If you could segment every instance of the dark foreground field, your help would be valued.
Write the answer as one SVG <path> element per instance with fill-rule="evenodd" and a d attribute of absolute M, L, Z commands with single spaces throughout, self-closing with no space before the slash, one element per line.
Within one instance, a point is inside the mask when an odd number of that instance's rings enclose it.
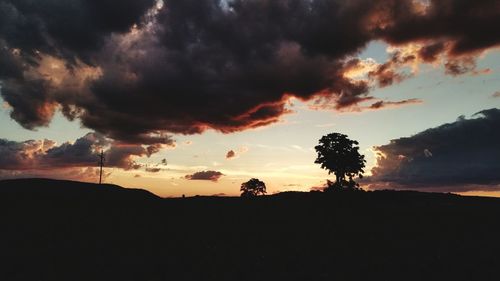
<path fill-rule="evenodd" d="M 0 181 L 0 280 L 90 280 L 235 280 L 467 280 L 500 280 L 500 199 L 478 198 L 408 192 L 363 192 L 330 194 L 316 193 L 291 193 L 248 200 L 237 198 L 212 198 L 160 199 L 145 191 L 124 189 L 110 185 L 100 186 L 89 184 L 44 180 Z"/>

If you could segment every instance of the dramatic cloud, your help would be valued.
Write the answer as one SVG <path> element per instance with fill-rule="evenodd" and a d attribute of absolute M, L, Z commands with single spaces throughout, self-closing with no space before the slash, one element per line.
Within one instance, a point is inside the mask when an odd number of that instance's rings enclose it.
<path fill-rule="evenodd" d="M 98 50 L 112 33 L 126 33 L 132 25 L 140 22 L 141 17 L 155 4 L 155 0 L 128 0 L 120 1 L 119 6 L 112 0 L 93 1 L 85 0 L 51 1 L 13 0 L 0 0 L 0 36 L 13 48 L 20 49 L 29 53 L 25 55 L 32 55 L 39 51 L 44 53 L 59 54 L 71 59 L 80 58 L 90 58 L 89 52 Z"/>
<path fill-rule="evenodd" d="M 221 178 L 224 174 L 218 171 L 213 171 L 207 170 L 209 171 L 205 171 L 197 172 L 195 173 L 190 175 L 186 175 L 184 178 L 190 180 L 204 180 L 216 182 Z"/>
<path fill-rule="evenodd" d="M 375 147 L 378 157 L 376 166 L 372 170 L 372 176 L 367 178 L 365 182 L 373 188 L 387 188 L 420 189 L 443 191 L 500 190 L 500 109 L 491 109 L 481 111 L 474 116 L 478 118 L 467 119 L 461 116 L 457 121 L 424 131 L 413 136 L 393 140 L 387 145 Z"/>
<path fill-rule="evenodd" d="M 169 133 L 193 134 L 212 129 L 227 133 L 268 125 L 279 121 L 281 116 L 288 113 L 287 100 L 292 96 L 304 101 L 312 101 L 331 109 L 341 110 L 374 99 L 368 94 L 373 83 L 383 88 L 415 74 L 404 69 L 420 62 L 434 63 L 443 61 L 446 73 L 456 75 L 475 71 L 475 58 L 485 50 L 500 44 L 497 28 L 500 24 L 500 5 L 498 0 L 471 1 L 467 0 L 368 0 L 350 1 L 328 0 L 233 0 L 229 1 L 211 0 L 130 0 L 120 1 L 119 7 L 111 0 L 96 1 L 82 0 L 52 1 L 0 0 L 0 89 L 2 97 L 11 106 L 11 117 L 24 127 L 30 129 L 49 124 L 55 112 L 59 110 L 68 118 L 80 120 L 83 125 L 119 142 L 140 145 L 170 144 Z M 397 53 L 387 62 L 374 66 L 367 77 L 354 79 L 347 73 L 353 71 L 352 60 L 371 40 L 383 40 L 397 47 L 420 44 L 412 53 Z M 134 155 L 143 153 L 137 147 Z"/>
<path fill-rule="evenodd" d="M 140 145 L 116 144 L 106 151 L 106 165 L 113 167 L 118 167 L 126 170 L 137 169 L 141 168 L 143 166 L 140 164 L 135 162 L 132 158 L 136 157 L 149 156 L 148 152 L 146 148 Z"/>
<path fill-rule="evenodd" d="M 436 43 L 432 43 L 428 45 L 426 45 L 419 49 L 418 54 L 421 59 L 426 62 L 430 63 L 436 61 L 441 52 L 445 49 L 445 44 L 442 42 L 438 42 Z"/>
<path fill-rule="evenodd" d="M 124 144 L 112 141 L 97 133 L 90 133 L 78 139 L 73 143 L 64 143 L 58 146 L 54 141 L 48 140 L 32 140 L 21 142 L 11 141 L 0 139 L 0 170 L 2 175 L 16 175 L 22 177 L 39 175 L 50 176 L 61 178 L 65 175 L 69 175 L 68 169 L 72 168 L 79 173 L 83 173 L 88 176 L 92 171 L 85 169 L 89 167 L 96 167 L 100 158 L 99 155 L 103 149 L 105 156 L 105 167 L 120 168 L 126 170 L 141 168 L 143 165 L 135 162 L 134 158 L 144 156 L 148 157 L 159 150 L 158 145 L 153 148 L 150 146 Z M 76 178 L 82 178 L 81 175 Z"/>
<path fill-rule="evenodd" d="M 429 1 L 377 1 L 378 7 L 373 23 L 374 32 L 390 43 L 399 44 L 432 39 L 438 40 L 444 37 L 450 44 L 450 54 L 459 55 L 482 50 L 499 44 L 500 39 L 497 35 L 495 26 L 499 24 L 500 3 L 496 0 L 471 1 L 465 0 L 431 0 Z"/>
<path fill-rule="evenodd" d="M 2 156 L 0 162 L 0 169 L 5 170 L 45 169 L 67 167 L 73 167 L 96 166 L 99 156 L 98 147 L 109 143 L 100 135 L 90 133 L 85 136 L 76 140 L 74 144 L 67 143 L 57 146 L 52 140 L 32 140 L 21 142 L 17 142 L 0 139 L 0 153 Z"/>

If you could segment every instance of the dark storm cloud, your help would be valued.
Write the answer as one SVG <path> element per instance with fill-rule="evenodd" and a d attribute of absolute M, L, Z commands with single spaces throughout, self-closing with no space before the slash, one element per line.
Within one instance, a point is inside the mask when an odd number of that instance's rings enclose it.
<path fill-rule="evenodd" d="M 433 43 L 425 46 L 420 49 L 418 53 L 421 58 L 426 62 L 435 62 L 438 56 L 445 48 L 445 46 L 443 42 L 436 42 L 438 43 Z"/>
<path fill-rule="evenodd" d="M 13 78 L 18 78 L 22 77 L 22 66 L 20 61 L 16 59 L 15 55 L 15 51 L 10 50 L 6 45 L 4 41 L 0 39 L 0 79 Z"/>
<path fill-rule="evenodd" d="M 93 0 L 48 1 L 0 0 L 0 67 L 1 95 L 12 107 L 11 117 L 28 129 L 48 125 L 55 111 L 61 110 L 66 117 L 80 120 L 83 125 L 116 140 L 130 144 L 172 144 L 166 133 L 196 134 L 212 129 L 227 133 L 263 126 L 277 122 L 281 116 L 290 112 L 286 107 L 288 97 L 293 96 L 305 101 L 314 100 L 338 111 L 372 99 L 369 93 L 370 81 L 350 79 L 344 75 L 348 61 L 358 54 L 370 41 L 381 39 L 394 44 L 424 42 L 424 47 L 418 52 L 423 61 L 432 62 L 443 55 L 446 59 L 446 73 L 455 75 L 474 70 L 475 62 L 469 63 L 463 56 L 474 58 L 482 51 L 499 44 L 500 9 L 498 1 L 436 0 L 428 3 L 410 0 L 345 1 L 335 0 L 234 0 L 223 6 L 219 0 L 168 0 L 163 6 L 152 0 L 101 1 Z M 370 77 L 383 87 L 409 77 L 397 70 L 412 56 L 405 56 L 380 66 Z M 48 67 L 43 60 L 58 60 L 65 72 Z"/>
<path fill-rule="evenodd" d="M 498 45 L 500 41 L 498 27 L 500 23 L 500 2 L 496 0 L 471 1 L 467 0 L 444 0 L 412 1 L 421 3 L 417 9 L 411 1 L 391 0 L 387 1 L 376 1 L 378 5 L 375 15 L 374 28 L 373 32 L 390 43 L 399 44 L 432 39 L 445 39 L 451 44 L 449 52 L 453 55 L 460 55 L 480 51 Z"/>
<path fill-rule="evenodd" d="M 140 169 L 144 164 L 137 163 L 133 158 L 140 157 L 149 157 L 153 154 L 159 152 L 161 146 L 156 144 L 147 146 L 142 145 L 138 144 L 127 144 L 116 142 L 112 142 L 108 150 L 105 151 L 106 161 L 107 159 L 106 165 L 108 166 L 121 168 L 125 170 Z M 145 169 L 149 172 L 153 171 L 150 169 Z"/>
<path fill-rule="evenodd" d="M 69 143 L 64 143 L 58 146 L 52 140 L 32 140 L 21 142 L 11 141 L 0 139 L 0 153 L 2 156 L 0 162 L 0 169 L 5 170 L 51 169 L 73 167 L 77 167 L 96 166 L 99 158 L 96 148 L 100 146 L 109 144 L 101 135 L 90 133 L 76 140 L 73 144 Z"/>
<path fill-rule="evenodd" d="M 134 169 L 140 169 L 142 165 L 134 161 L 134 157 L 149 156 L 157 150 L 151 151 L 148 146 L 138 145 L 122 144 L 113 142 L 101 135 L 96 133 L 89 133 L 78 139 L 73 143 L 66 142 L 58 146 L 52 140 L 32 140 L 21 142 L 11 141 L 0 139 L 0 170 L 18 171 L 31 170 L 46 170 L 65 169 L 75 167 L 96 167 L 99 160 L 100 151 L 104 149 L 105 159 L 105 166 L 119 168 L 127 170 Z"/>
<path fill-rule="evenodd" d="M 126 32 L 134 23 L 139 23 L 141 18 L 150 7 L 154 5 L 155 0 L 127 0 L 118 2 L 113 0 L 67 0 L 63 1 L 53 0 L 42 1 L 22 0 L 0 0 L 0 37 L 8 42 L 10 47 L 21 49 L 31 54 L 36 50 L 51 54 L 64 54 L 74 58 L 88 58 L 88 52 L 97 50 L 104 42 L 107 36 L 114 32 Z"/>
<path fill-rule="evenodd" d="M 218 171 L 212 171 L 208 170 L 206 171 L 202 171 L 194 173 L 194 174 L 187 175 L 183 178 L 190 180 L 204 180 L 216 182 L 223 176 L 224 176 L 224 174 Z"/>
<path fill-rule="evenodd" d="M 34 129 L 38 127 L 47 126 L 51 121 L 56 109 L 56 104 L 45 95 L 43 93 L 47 86 L 45 80 L 34 80 L 30 81 L 9 81 L 2 85 L 1 92 L 3 97 L 8 103 L 12 109 L 10 116 L 25 128 L 28 129 Z"/>
<path fill-rule="evenodd" d="M 104 147 L 110 143 L 102 135 L 91 133 L 88 134 L 78 139 L 73 143 L 64 143 L 59 146 L 55 146 L 47 150 L 37 161 L 39 165 L 51 167 L 92 166 L 96 166 L 99 159 L 99 147 Z"/>
<path fill-rule="evenodd" d="M 374 148 L 378 153 L 377 166 L 372 169 L 372 176 L 367 179 L 367 183 L 371 184 L 375 188 L 380 187 L 416 189 L 426 189 L 444 191 L 490 190 L 500 187 L 500 109 L 491 109 L 478 112 L 472 120 L 460 117 L 457 121 L 424 131 L 413 136 L 393 140 L 388 144 Z"/>
<path fill-rule="evenodd" d="M 72 68 L 77 60 L 82 60 L 92 65 L 100 63 L 92 57 L 100 48 L 112 33 L 125 32 L 135 23 L 139 23 L 146 10 L 154 4 L 154 0 L 128 0 L 119 2 L 107 0 L 102 1 L 86 0 L 50 1 L 10 0 L 0 0 L 0 66 L 1 92 L 3 99 L 9 103 L 13 109 L 11 117 L 27 129 L 48 125 L 56 109 L 55 104 L 60 103 L 63 107 L 67 107 L 66 100 L 56 100 L 51 94 L 50 83 L 40 78 L 36 79 L 23 75 L 23 71 L 37 66 L 42 54 L 55 56 L 65 59 L 68 68 Z M 17 57 L 11 54 L 17 52 Z M 6 80 L 4 78 L 16 78 Z"/>

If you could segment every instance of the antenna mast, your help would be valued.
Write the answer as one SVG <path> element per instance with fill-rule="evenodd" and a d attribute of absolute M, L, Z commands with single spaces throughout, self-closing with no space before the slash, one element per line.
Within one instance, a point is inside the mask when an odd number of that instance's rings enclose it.
<path fill-rule="evenodd" d="M 102 149 L 101 152 L 99 156 L 100 158 L 99 164 L 100 168 L 99 179 L 99 184 L 103 183 L 102 182 L 102 173 L 105 160 L 104 153 Z"/>

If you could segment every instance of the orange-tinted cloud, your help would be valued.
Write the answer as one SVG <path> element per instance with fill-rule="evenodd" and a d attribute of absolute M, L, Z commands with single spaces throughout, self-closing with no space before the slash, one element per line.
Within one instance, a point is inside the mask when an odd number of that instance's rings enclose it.
<path fill-rule="evenodd" d="M 24 177 L 28 175 L 41 175 L 48 176 L 53 175 L 60 178 L 66 175 L 70 175 L 70 170 L 75 171 L 75 175 L 88 175 L 90 170 L 86 170 L 86 168 L 97 166 L 100 152 L 104 150 L 105 160 L 105 167 L 119 168 L 124 170 L 139 169 L 145 166 L 136 162 L 135 158 L 146 156 L 147 157 L 154 153 L 158 152 L 160 147 L 155 147 L 133 144 L 125 144 L 112 141 L 97 133 L 89 133 L 72 143 L 67 142 L 57 146 L 54 141 L 48 140 L 32 140 L 19 142 L 0 139 L 0 171 L 5 175 Z M 67 178 L 76 179 L 75 177 L 69 177 Z"/>

